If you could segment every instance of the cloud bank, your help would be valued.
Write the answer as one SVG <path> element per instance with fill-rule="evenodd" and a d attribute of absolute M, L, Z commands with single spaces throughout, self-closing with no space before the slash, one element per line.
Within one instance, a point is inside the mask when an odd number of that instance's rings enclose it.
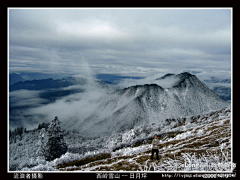
<path fill-rule="evenodd" d="M 94 72 L 101 73 L 112 71 L 122 74 L 128 74 L 127 67 L 135 71 L 132 73 L 143 75 L 144 73 L 141 68 L 146 68 L 155 71 L 161 72 L 166 70 L 174 71 L 178 73 L 186 69 L 223 71 L 227 72 L 231 71 L 231 9 L 156 9 L 152 8 L 148 9 L 95 9 L 88 8 L 84 9 L 9 9 L 9 61 L 10 71 L 55 72 L 59 72 L 69 74 L 79 74 L 84 67 L 81 62 L 83 58 L 87 59 Z"/>

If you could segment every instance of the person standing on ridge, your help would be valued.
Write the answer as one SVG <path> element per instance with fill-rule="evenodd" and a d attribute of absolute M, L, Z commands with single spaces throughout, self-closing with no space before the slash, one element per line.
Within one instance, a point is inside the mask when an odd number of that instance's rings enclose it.
<path fill-rule="evenodd" d="M 159 147 L 160 143 L 158 139 L 157 140 L 157 135 L 155 135 L 153 140 L 152 143 L 152 151 L 151 160 L 153 160 L 154 153 L 156 152 L 156 158 L 159 163 L 159 156 L 158 155 L 159 151 Z"/>

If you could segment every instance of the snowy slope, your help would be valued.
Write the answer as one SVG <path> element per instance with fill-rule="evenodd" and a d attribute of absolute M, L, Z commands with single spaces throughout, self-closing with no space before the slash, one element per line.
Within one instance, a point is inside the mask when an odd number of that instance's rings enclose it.
<path fill-rule="evenodd" d="M 67 153 L 61 157 L 49 162 L 43 163 L 31 168 L 24 168 L 25 171 L 42 170 L 67 171 L 231 171 L 231 111 L 229 107 L 218 111 L 212 111 L 206 114 L 174 119 L 169 119 L 164 121 L 164 126 L 162 124 L 155 124 L 147 126 L 140 125 L 131 130 L 127 131 L 123 134 L 114 135 L 107 138 L 98 138 L 94 141 L 91 140 L 86 143 L 94 145 L 98 143 L 106 144 L 105 148 L 89 152 L 84 155 L 76 153 Z M 161 144 L 159 152 L 161 159 L 158 164 L 155 160 L 150 162 L 151 148 L 151 142 L 155 134 L 158 134 Z"/>
<path fill-rule="evenodd" d="M 221 111 L 213 112 L 205 115 L 187 118 L 183 124 L 179 124 L 173 128 L 172 125 L 167 126 L 158 133 L 161 144 L 159 152 L 161 159 L 159 163 L 150 161 L 151 144 L 147 141 L 140 146 L 123 148 L 111 153 L 111 158 L 97 161 L 86 164 L 86 165 L 62 168 L 58 169 L 59 170 L 102 171 L 100 170 L 109 171 L 153 171 L 210 171 L 231 171 L 231 127 L 230 112 L 229 108 L 226 108 Z M 131 134 L 131 131 L 127 132 Z"/>
<path fill-rule="evenodd" d="M 217 110 L 230 105 L 226 102 L 214 92 L 211 90 L 194 75 L 185 72 L 177 75 L 168 74 L 155 81 L 159 84 L 149 84 L 132 86 L 105 96 L 96 102 L 95 101 L 96 108 L 95 112 L 86 118 L 80 120 L 74 124 L 74 128 L 80 132 L 84 136 L 89 136 L 110 135 L 114 132 L 116 133 L 131 129 L 138 125 L 147 123 L 148 124 L 160 122 L 168 118 L 182 117 L 205 113 L 211 110 Z M 165 88 L 160 86 L 162 83 Z"/>

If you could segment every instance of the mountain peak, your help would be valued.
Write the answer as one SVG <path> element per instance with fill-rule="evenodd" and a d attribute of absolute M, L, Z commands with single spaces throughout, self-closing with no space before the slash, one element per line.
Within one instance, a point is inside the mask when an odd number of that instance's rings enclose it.
<path fill-rule="evenodd" d="M 187 72 L 183 72 L 185 73 L 181 73 L 177 75 L 176 74 L 176 78 L 180 79 L 178 81 L 173 87 L 174 88 L 178 87 L 178 88 L 182 87 L 186 87 L 184 88 L 192 86 L 193 87 L 201 86 L 202 87 L 206 85 L 202 83 L 196 76 L 191 74 Z"/>
<path fill-rule="evenodd" d="M 156 79 L 155 82 L 157 84 L 163 88 L 165 89 L 172 88 L 179 85 L 180 84 L 186 80 L 184 79 L 188 79 L 192 77 L 196 77 L 196 76 L 191 74 L 187 72 L 184 72 L 176 75 L 171 73 L 165 74 L 165 75 L 161 77 Z"/>
<path fill-rule="evenodd" d="M 179 76 L 183 78 L 188 78 L 194 76 L 196 76 L 188 72 L 184 72 L 177 75 L 178 76 Z"/>
<path fill-rule="evenodd" d="M 156 79 L 157 80 L 166 79 L 164 78 L 175 76 L 175 74 L 169 73 L 167 74 L 165 74 L 165 75 L 161 77 Z"/>

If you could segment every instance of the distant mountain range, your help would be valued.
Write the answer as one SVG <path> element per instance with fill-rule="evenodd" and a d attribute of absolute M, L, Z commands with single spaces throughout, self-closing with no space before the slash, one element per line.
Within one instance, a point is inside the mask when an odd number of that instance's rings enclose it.
<path fill-rule="evenodd" d="M 55 80 L 51 78 L 46 79 L 34 80 L 20 81 L 11 85 L 10 84 L 9 91 L 19 90 L 21 89 L 34 90 L 41 90 L 45 89 L 56 88 L 67 87 L 71 85 L 81 84 L 82 85 L 86 84 L 86 80 L 78 78 L 68 77 L 64 77 L 66 78 L 58 79 Z"/>
<path fill-rule="evenodd" d="M 52 74 L 40 73 L 26 72 L 23 72 L 19 73 L 10 73 L 9 76 L 9 85 L 11 85 L 15 83 L 20 81 L 24 81 L 29 80 L 29 81 L 33 80 L 48 79 L 50 78 L 55 79 L 60 79 L 66 76 L 65 74 Z"/>
<path fill-rule="evenodd" d="M 112 74 L 98 74 L 97 73 L 96 78 L 101 80 L 107 82 L 115 84 L 118 84 L 121 80 L 126 79 L 142 79 L 142 77 L 137 77 L 127 76 L 123 76 Z"/>
<path fill-rule="evenodd" d="M 214 77 L 209 78 L 211 79 L 205 80 L 203 81 L 215 92 L 226 101 L 229 102 L 231 102 L 231 79 L 221 79 Z"/>
<path fill-rule="evenodd" d="M 204 80 L 205 82 L 216 83 L 231 83 L 231 79 L 220 79 L 215 77 L 211 77 L 211 79 L 209 80 Z"/>

